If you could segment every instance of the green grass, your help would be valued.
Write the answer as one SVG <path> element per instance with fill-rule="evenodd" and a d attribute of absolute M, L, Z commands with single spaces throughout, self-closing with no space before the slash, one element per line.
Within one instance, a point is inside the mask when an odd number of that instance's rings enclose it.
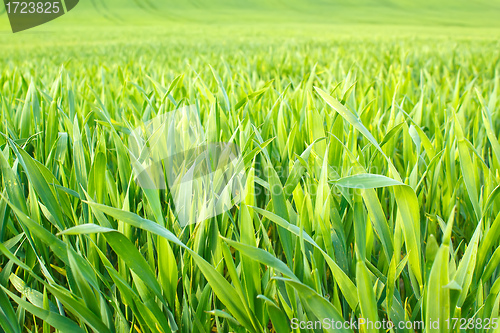
<path fill-rule="evenodd" d="M 308 7 L 296 0 L 282 11 L 283 1 L 252 3 L 246 9 L 223 0 L 208 6 L 192 1 L 190 5 L 163 5 L 155 14 L 137 9 L 132 2 L 123 5 L 115 21 L 105 20 L 88 4 L 58 20 L 31 31 L 10 35 L 3 14 L 0 67 L 0 166 L 1 170 L 0 223 L 0 331 L 17 332 L 73 332 L 290 332 L 293 317 L 301 321 L 361 319 L 403 321 L 441 321 L 441 329 L 426 332 L 460 332 L 446 329 L 445 319 L 460 318 L 487 321 L 499 317 L 500 297 L 500 141 L 499 93 L 500 79 L 500 31 L 494 19 L 499 3 L 422 3 L 398 2 L 345 4 L 316 1 Z M 199 224 L 180 227 L 169 190 L 142 190 L 135 181 L 127 145 L 129 131 L 155 116 L 188 105 L 195 105 L 211 142 L 234 142 L 244 154 L 248 193 L 242 203 L 223 214 Z M 346 14 L 343 21 L 329 21 L 331 12 Z M 500 332 L 496 329 L 473 329 L 466 332 Z M 118 5 L 108 1 L 108 9 Z"/>

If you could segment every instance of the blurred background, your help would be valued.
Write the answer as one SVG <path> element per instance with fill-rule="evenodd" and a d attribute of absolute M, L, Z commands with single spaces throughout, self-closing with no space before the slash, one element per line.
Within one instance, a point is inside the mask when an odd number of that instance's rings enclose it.
<path fill-rule="evenodd" d="M 491 33 L 497 35 L 500 24 L 500 0 L 362 0 L 206 0 L 82 0 L 76 8 L 63 17 L 44 25 L 13 36 L 8 21 L 4 6 L 0 6 L 0 34 L 3 48 L 10 43 L 27 42 L 30 38 L 26 35 L 36 35 L 36 40 L 72 40 L 75 35 L 79 38 L 78 42 L 92 42 L 103 38 L 124 36 L 131 41 L 137 38 L 143 39 L 143 32 L 147 31 L 151 37 L 164 36 L 204 36 L 257 35 L 262 32 L 267 36 L 270 29 L 274 35 L 305 35 L 319 38 L 329 33 L 362 34 L 458 34 L 491 37 Z M 70 37 L 58 32 L 62 31 L 71 31 Z"/>

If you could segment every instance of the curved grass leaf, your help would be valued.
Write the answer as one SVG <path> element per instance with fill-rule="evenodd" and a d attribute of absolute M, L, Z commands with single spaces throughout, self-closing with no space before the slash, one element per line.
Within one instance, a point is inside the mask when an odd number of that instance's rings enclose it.
<path fill-rule="evenodd" d="M 329 255 L 320 247 L 316 243 L 311 237 L 296 226 L 291 224 L 277 215 L 257 207 L 252 207 L 254 210 L 268 219 L 299 237 L 303 237 L 305 241 L 312 245 L 320 251 L 327 263 L 333 274 L 334 278 L 338 284 L 351 309 L 355 310 L 357 306 L 358 302 L 356 287 L 354 284 Z"/>
<path fill-rule="evenodd" d="M 10 298 L 14 300 L 17 304 L 53 327 L 63 332 L 72 332 L 81 333 L 85 332 L 78 324 L 71 320 L 54 312 L 41 308 L 30 303 L 18 297 L 2 286 L 0 286 L 4 292 L 8 294 Z"/>

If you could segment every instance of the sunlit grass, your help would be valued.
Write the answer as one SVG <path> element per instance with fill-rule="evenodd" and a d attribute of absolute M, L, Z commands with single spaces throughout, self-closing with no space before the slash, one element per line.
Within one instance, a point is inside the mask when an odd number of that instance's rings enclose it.
<path fill-rule="evenodd" d="M 70 37 L 21 35 L 16 43 L 12 37 L 2 36 L 13 45 L 0 60 L 0 162 L 2 183 L 0 201 L 0 325 L 5 332 L 43 331 L 78 332 L 290 332 L 293 317 L 301 321 L 364 319 L 402 321 L 441 321 L 441 332 L 448 332 L 444 323 L 449 318 L 480 319 L 484 327 L 500 314 L 500 198 L 500 122 L 499 118 L 500 46 L 492 31 L 481 28 L 455 37 L 438 28 L 418 37 L 412 28 L 396 37 L 390 35 L 391 27 L 379 28 L 374 38 L 368 28 L 358 35 L 348 26 L 339 34 L 331 25 L 323 34 L 312 25 L 272 31 L 272 24 L 245 28 L 228 36 L 228 27 L 198 25 L 187 33 L 181 23 L 171 30 L 131 29 L 129 39 L 117 28 L 108 28 L 102 36 L 93 28 L 82 44 L 72 44 Z M 195 225 L 180 226 L 169 190 L 142 190 L 135 181 L 128 144 L 130 130 L 160 114 L 194 104 L 210 142 L 232 142 L 238 146 L 245 162 L 247 193 L 243 201 L 225 213 Z M 477 327 L 469 332 L 500 332 Z"/>

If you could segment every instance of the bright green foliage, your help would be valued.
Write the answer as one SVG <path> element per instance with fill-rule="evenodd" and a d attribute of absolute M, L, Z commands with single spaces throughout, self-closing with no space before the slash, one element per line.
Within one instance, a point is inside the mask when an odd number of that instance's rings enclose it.
<path fill-rule="evenodd" d="M 302 321 L 366 319 L 401 321 L 441 320 L 441 328 L 427 332 L 447 332 L 444 321 L 452 317 L 487 321 L 499 317 L 500 299 L 500 47 L 497 30 L 473 29 L 459 37 L 437 31 L 418 38 L 403 32 L 398 38 L 389 36 L 390 26 L 378 28 L 376 37 L 367 32 L 357 35 L 344 25 L 338 35 L 332 25 L 290 25 L 274 30 L 268 23 L 249 28 L 228 24 L 217 26 L 197 24 L 188 32 L 186 22 L 164 30 L 142 27 L 127 36 L 112 26 L 104 33 L 91 29 L 82 45 L 68 44 L 69 37 L 47 36 L 43 43 L 31 35 L 0 38 L 13 46 L 0 58 L 0 325 L 5 332 L 69 332 L 290 332 L 292 317 Z M 228 212 L 195 225 L 180 226 L 170 193 L 166 190 L 142 190 L 135 180 L 127 144 L 130 131 L 149 119 L 185 105 L 195 105 L 208 138 L 214 142 L 235 142 L 244 156 L 247 196 Z"/>

